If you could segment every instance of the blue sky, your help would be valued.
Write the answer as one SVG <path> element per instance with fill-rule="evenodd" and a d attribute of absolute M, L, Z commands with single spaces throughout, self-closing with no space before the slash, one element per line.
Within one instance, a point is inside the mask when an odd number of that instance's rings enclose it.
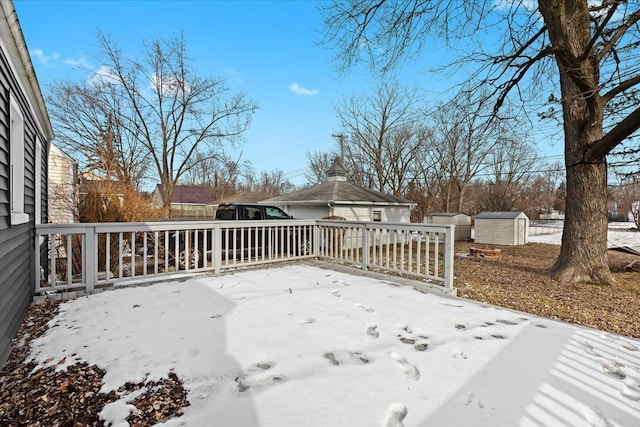
<path fill-rule="evenodd" d="M 60 79 L 80 79 L 85 73 L 78 70 L 78 63 L 95 68 L 98 61 L 92 58 L 96 51 L 96 31 L 101 30 L 119 42 L 125 52 L 133 54 L 141 50 L 141 40 L 161 36 L 169 38 L 183 31 L 193 63 L 201 75 L 224 76 L 231 89 L 243 91 L 260 105 L 241 150 L 243 159 L 251 161 L 257 173 L 278 169 L 283 170 L 286 178 L 296 185 L 305 184 L 306 151 L 329 150 L 335 148 L 336 141 L 331 135 L 341 130 L 333 108 L 343 97 L 372 91 L 376 85 L 365 69 L 357 68 L 341 78 L 331 69 L 332 52 L 319 45 L 322 27 L 315 1 L 55 1 L 15 0 L 15 6 L 39 81 L 46 96 L 48 84 Z M 432 61 L 443 56 L 432 45 L 419 63 L 406 63 L 400 75 L 401 82 L 410 87 L 420 87 L 434 103 L 454 82 L 442 82 L 441 76 L 424 73 L 425 68 L 436 65 Z"/>

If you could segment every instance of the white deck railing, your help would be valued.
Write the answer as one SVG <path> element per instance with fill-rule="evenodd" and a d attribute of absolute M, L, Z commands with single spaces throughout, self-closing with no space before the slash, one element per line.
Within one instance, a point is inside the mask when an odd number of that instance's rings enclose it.
<path fill-rule="evenodd" d="M 38 225 L 36 231 L 36 261 L 37 293 L 75 291 L 94 292 L 96 288 L 127 282 L 141 282 L 171 276 L 182 276 L 202 272 L 218 274 L 225 270 L 278 262 L 308 259 L 320 259 L 355 266 L 362 269 L 401 275 L 436 284 L 446 293 L 453 293 L 453 280 L 454 226 L 445 225 L 405 224 L 392 223 L 312 220 L 272 220 L 267 221 L 182 221 L 139 223 L 53 224 Z"/>

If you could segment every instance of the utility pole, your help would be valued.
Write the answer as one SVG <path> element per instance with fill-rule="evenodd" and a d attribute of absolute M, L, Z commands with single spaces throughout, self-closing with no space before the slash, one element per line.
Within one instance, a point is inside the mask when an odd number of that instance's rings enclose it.
<path fill-rule="evenodd" d="M 344 143 L 345 135 L 343 134 L 332 134 L 332 137 L 337 138 L 338 138 L 340 147 L 340 159 L 343 165 L 344 165 Z"/>

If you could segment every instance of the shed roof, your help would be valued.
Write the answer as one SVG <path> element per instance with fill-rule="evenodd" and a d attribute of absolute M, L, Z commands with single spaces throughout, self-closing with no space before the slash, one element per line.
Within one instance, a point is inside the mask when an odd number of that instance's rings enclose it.
<path fill-rule="evenodd" d="M 514 219 L 522 215 L 526 216 L 523 212 L 519 211 L 512 211 L 510 212 L 483 212 L 475 216 L 476 219 Z"/>
<path fill-rule="evenodd" d="M 429 216 L 433 216 L 448 217 L 452 217 L 460 215 L 468 216 L 467 214 L 461 213 L 457 213 L 437 212 L 433 212 L 435 213 L 430 213 L 426 215 Z"/>

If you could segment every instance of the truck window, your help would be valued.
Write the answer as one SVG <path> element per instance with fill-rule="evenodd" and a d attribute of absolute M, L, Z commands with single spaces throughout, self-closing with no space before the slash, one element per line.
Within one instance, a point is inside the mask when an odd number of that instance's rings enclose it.
<path fill-rule="evenodd" d="M 245 217 L 244 219 L 253 220 L 261 220 L 262 218 L 262 214 L 261 209 L 260 207 L 248 206 L 250 207 L 246 207 L 244 211 Z"/>
<path fill-rule="evenodd" d="M 290 219 L 289 215 L 280 209 L 276 207 L 265 207 L 266 219 Z"/>
<path fill-rule="evenodd" d="M 216 212 L 216 219 L 225 220 L 235 220 L 236 218 L 235 212 L 236 212 L 235 208 L 233 207 L 226 207 L 224 208 L 218 208 Z"/>

